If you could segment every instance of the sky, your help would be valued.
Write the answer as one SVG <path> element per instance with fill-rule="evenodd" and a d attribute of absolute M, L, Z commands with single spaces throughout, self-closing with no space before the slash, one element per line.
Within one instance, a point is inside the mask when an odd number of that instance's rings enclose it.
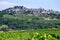
<path fill-rule="evenodd" d="M 3 10 L 10 7 L 19 6 L 23 6 L 29 8 L 43 8 L 49 10 L 47 9 L 52 9 L 56 11 L 60 11 L 60 0 L 0 0 L 0 10 Z"/>

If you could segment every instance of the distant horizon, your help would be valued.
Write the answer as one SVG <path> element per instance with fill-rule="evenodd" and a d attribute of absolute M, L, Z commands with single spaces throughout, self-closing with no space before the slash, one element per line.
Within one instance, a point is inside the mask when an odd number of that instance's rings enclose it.
<path fill-rule="evenodd" d="M 60 5 L 60 0 L 12 0 L 14 1 L 10 0 L 0 0 L 0 11 L 11 7 L 18 6 L 23 6 L 29 8 L 42 8 L 47 9 L 45 10 L 51 9 L 55 11 L 60 11 L 60 7 L 59 3 Z"/>

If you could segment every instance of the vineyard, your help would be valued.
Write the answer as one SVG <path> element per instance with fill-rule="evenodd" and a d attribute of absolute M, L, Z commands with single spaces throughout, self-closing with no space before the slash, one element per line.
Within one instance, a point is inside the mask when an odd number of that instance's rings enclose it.
<path fill-rule="evenodd" d="M 38 1 L 34 0 L 36 1 L 32 0 L 34 1 L 30 0 L 25 0 L 27 1 L 23 0 L 24 1 L 20 0 L 21 1 L 17 0 L 19 1 L 15 0 L 14 1 L 10 0 L 1 0 L 0 3 L 0 40 L 60 40 L 60 14 L 59 5 L 58 5 L 60 1 L 56 0 L 55 1 L 53 0 L 49 1 L 51 0 L 48 1 L 48 0 L 45 2 L 45 0 L 42 1 L 42 0 L 41 1 L 37 0 Z M 40 5 L 41 4 L 43 5 Z M 44 8 L 41 8 L 42 7 Z M 45 8 L 47 9 L 44 9 Z"/>
<path fill-rule="evenodd" d="M 32 30 L 20 31 L 22 30 L 16 30 L 5 32 L 0 32 L 0 40 L 60 40 L 60 28 L 56 29 L 58 28 L 54 29 L 44 29 Z"/>

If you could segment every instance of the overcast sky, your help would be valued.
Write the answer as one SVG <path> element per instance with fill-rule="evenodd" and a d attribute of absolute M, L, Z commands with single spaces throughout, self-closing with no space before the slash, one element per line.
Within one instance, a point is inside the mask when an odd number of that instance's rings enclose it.
<path fill-rule="evenodd" d="M 0 10 L 3 10 L 10 7 L 17 6 L 18 4 L 18 6 L 22 5 L 29 8 L 38 8 L 51 9 L 60 11 L 60 0 L 0 0 Z"/>

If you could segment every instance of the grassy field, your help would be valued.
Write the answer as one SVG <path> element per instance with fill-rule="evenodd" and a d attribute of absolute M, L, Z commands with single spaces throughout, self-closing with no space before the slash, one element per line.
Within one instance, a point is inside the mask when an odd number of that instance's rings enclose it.
<path fill-rule="evenodd" d="M 17 30 L 5 32 L 0 32 L 0 40 L 60 40 L 60 28 L 55 28 L 53 29 L 44 29 L 32 30 L 20 31 L 22 30 Z"/>

